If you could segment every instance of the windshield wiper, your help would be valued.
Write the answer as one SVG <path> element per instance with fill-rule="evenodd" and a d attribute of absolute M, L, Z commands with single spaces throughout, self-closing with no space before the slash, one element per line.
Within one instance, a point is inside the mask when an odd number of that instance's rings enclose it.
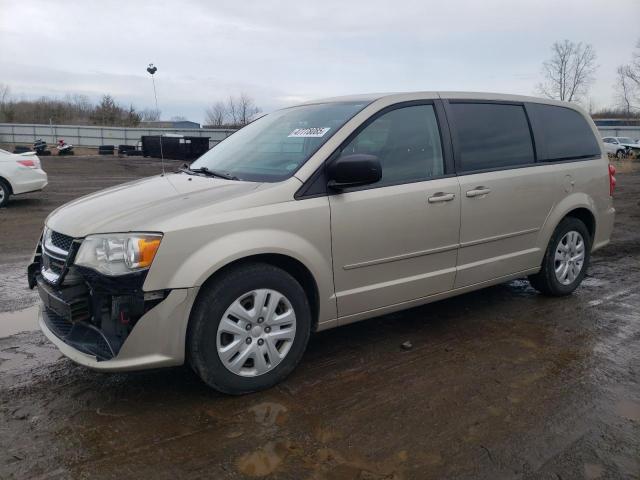
<path fill-rule="evenodd" d="M 180 171 L 184 171 L 186 173 L 201 173 L 208 176 L 221 178 L 229 180 L 240 180 L 240 178 L 222 171 L 217 170 L 213 170 L 206 167 L 202 167 L 193 169 L 187 166 L 180 168 Z"/>

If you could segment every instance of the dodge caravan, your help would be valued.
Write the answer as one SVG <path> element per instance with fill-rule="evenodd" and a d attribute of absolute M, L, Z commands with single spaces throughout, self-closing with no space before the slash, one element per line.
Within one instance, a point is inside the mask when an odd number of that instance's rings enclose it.
<path fill-rule="evenodd" d="M 584 278 L 592 251 L 608 244 L 614 220 L 612 201 L 615 178 L 592 120 L 576 105 L 534 98 L 496 94 L 425 92 L 345 97 L 312 102 L 270 113 L 231 135 L 186 168 L 97 192 L 64 205 L 49 215 L 28 272 L 30 287 L 37 287 L 42 300 L 40 328 L 63 354 L 80 364 L 102 371 L 126 371 L 189 364 L 206 384 L 225 393 L 240 394 L 267 388 L 284 379 L 300 361 L 312 333 L 423 304 L 525 276 L 542 294 L 560 296 L 572 293 Z"/>

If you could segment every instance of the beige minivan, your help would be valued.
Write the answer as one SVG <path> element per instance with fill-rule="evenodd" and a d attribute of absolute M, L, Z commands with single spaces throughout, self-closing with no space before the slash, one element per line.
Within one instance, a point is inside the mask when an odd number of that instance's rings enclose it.
<path fill-rule="evenodd" d="M 240 394 L 267 388 L 284 379 L 300 361 L 312 333 L 527 276 L 534 288 L 547 295 L 567 295 L 577 288 L 586 273 L 591 252 L 609 243 L 614 219 L 612 196 L 615 180 L 592 120 L 576 105 L 534 98 L 496 94 L 419 92 L 334 98 L 282 109 L 256 120 L 211 149 L 189 167 L 100 191 L 64 205 L 49 216 L 29 271 L 29 286 L 38 288 L 42 301 L 40 327 L 61 352 L 76 362 L 97 370 L 124 371 L 190 364 L 206 384 L 225 393 Z"/>

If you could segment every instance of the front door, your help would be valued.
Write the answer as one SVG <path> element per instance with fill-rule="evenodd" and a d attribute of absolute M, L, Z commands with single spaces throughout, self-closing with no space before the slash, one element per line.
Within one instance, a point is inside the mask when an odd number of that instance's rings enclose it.
<path fill-rule="evenodd" d="M 365 153 L 378 156 L 382 166 L 382 179 L 376 184 L 330 195 L 332 242 L 334 277 L 339 317 L 346 317 L 424 297 L 451 289 L 454 283 L 460 224 L 460 193 L 457 177 L 445 177 L 442 145 L 436 112 L 433 104 L 407 105 L 378 113 L 343 149 L 342 154 Z"/>

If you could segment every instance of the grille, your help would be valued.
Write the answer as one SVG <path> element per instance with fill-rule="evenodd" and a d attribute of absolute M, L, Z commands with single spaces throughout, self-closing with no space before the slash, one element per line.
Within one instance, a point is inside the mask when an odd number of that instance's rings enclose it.
<path fill-rule="evenodd" d="M 63 250 L 68 252 L 70 249 L 74 238 L 57 232 L 53 231 L 51 233 L 51 243 L 55 246 Z"/>

